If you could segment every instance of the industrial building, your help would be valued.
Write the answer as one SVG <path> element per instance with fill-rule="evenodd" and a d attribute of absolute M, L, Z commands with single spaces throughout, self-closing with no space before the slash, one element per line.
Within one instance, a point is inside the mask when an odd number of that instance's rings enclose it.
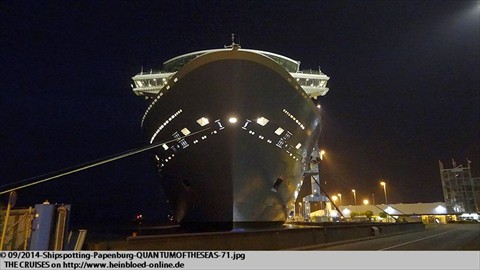
<path fill-rule="evenodd" d="M 320 190 L 318 175 L 307 175 L 312 179 L 311 190 L 312 194 L 303 197 L 303 201 L 298 203 L 299 207 L 293 214 L 292 221 L 309 221 L 313 222 L 334 221 L 364 221 L 387 222 L 422 222 L 426 224 L 433 223 L 446 223 L 461 220 L 475 220 L 480 222 L 480 177 L 472 177 L 471 170 L 471 162 L 467 159 L 467 166 L 457 165 L 452 158 L 452 168 L 446 168 L 439 160 L 440 174 L 444 197 L 444 202 L 424 203 L 409 203 L 387 204 L 374 205 L 376 204 L 340 206 L 335 205 L 335 198 L 331 201 L 327 194 L 323 194 L 318 191 Z M 319 168 L 314 168 L 317 172 Z"/>
<path fill-rule="evenodd" d="M 458 220 L 457 215 L 451 208 L 449 209 L 444 202 L 435 202 L 433 203 L 406 203 L 369 205 L 357 205 L 339 206 L 341 214 L 336 210 L 330 210 L 330 213 L 334 220 L 356 221 L 360 222 L 364 221 L 381 222 L 422 222 L 425 224 L 437 223 L 442 224 Z M 311 220 L 316 220 L 325 213 L 320 210 L 310 214 Z"/>

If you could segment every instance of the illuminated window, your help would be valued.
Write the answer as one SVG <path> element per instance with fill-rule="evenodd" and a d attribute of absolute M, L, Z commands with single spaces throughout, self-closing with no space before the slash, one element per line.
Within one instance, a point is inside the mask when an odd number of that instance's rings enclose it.
<path fill-rule="evenodd" d="M 257 119 L 257 123 L 261 125 L 261 126 L 265 126 L 269 121 L 269 120 L 263 117 L 261 117 Z"/>
<path fill-rule="evenodd" d="M 305 129 L 304 125 L 294 116 L 288 111 L 285 109 L 282 111 L 288 116 L 298 125 L 303 129 Z"/>
<path fill-rule="evenodd" d="M 199 119 L 198 118 L 197 122 L 199 125 L 203 127 L 204 126 L 208 124 L 209 124 L 209 120 L 207 118 L 203 117 Z"/>
<path fill-rule="evenodd" d="M 280 135 L 284 132 L 284 129 L 280 127 L 276 129 L 278 130 L 275 131 L 275 134 Z"/>
<path fill-rule="evenodd" d="M 155 138 L 162 129 L 171 121 L 183 111 L 181 109 L 178 111 L 163 123 L 157 130 L 153 135 L 151 138 L 150 143 L 154 143 L 153 142 Z"/>
<path fill-rule="evenodd" d="M 183 128 L 181 131 L 183 135 L 184 134 L 186 136 L 190 134 L 191 133 L 187 128 Z"/>

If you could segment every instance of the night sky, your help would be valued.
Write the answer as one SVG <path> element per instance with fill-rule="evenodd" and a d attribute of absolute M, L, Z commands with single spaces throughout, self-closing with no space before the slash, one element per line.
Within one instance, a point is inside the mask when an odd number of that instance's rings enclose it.
<path fill-rule="evenodd" d="M 198 50 L 220 48 L 231 43 L 230 37 L 233 32 L 243 48 L 266 50 L 301 61 L 301 69 L 320 69 L 331 78 L 328 84 L 330 92 L 318 100 L 322 104 L 323 130 L 320 147 L 327 152 L 322 168 L 322 183 L 329 194 L 342 193 L 343 204 L 353 204 L 351 189 L 356 189 L 358 200 L 374 195 L 377 203 L 384 203 L 381 179 L 387 181 L 388 203 L 443 202 L 438 165 L 438 159 L 450 168 L 453 160 L 465 166 L 470 158 L 474 176 L 480 176 L 480 70 L 479 1 L 329 1 L 126 1 L 0 1 L 0 184 L 4 185 L 40 176 L 142 146 L 148 142 L 140 127 L 141 118 L 149 103 L 131 92 L 131 78 L 142 70 L 160 69 L 163 62 L 178 55 Z M 168 205 L 156 175 L 151 154 L 146 153 L 18 191 L 17 207 L 34 205 L 47 199 L 52 203 L 72 203 L 72 222 L 80 226 L 91 224 L 111 224 L 117 220 L 130 220 L 139 212 L 147 219 L 166 219 Z M 4 205 L 9 197 L 5 193 L 0 198 Z"/>

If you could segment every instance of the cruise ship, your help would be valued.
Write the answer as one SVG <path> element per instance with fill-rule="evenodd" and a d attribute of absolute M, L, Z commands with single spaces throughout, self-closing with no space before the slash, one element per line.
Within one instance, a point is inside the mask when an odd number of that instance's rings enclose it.
<path fill-rule="evenodd" d="M 243 49 L 232 40 L 232 44 L 223 48 L 197 51 L 175 57 L 163 63 L 161 71 L 142 72 L 133 77 L 132 91 L 137 95 L 145 97 L 150 103 L 141 120 L 141 125 L 150 144 L 158 144 L 153 153 L 161 183 L 174 211 L 175 220 L 182 226 L 194 228 L 220 228 L 225 229 L 270 227 L 281 226 L 293 210 L 303 179 L 303 175 L 309 164 L 312 151 L 316 147 L 321 128 L 321 120 L 315 100 L 328 92 L 327 82 L 330 78 L 319 70 L 300 70 L 300 62 L 278 54 L 259 50 Z"/>

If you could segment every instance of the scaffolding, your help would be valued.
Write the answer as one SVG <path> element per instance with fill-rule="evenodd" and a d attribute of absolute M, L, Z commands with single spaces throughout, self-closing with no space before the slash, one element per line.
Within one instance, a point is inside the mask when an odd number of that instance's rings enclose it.
<path fill-rule="evenodd" d="M 331 199 L 329 195 L 320 187 L 320 166 L 323 159 L 323 152 L 316 148 L 314 148 L 312 152 L 310 161 L 307 169 L 304 173 L 304 181 L 310 181 L 311 187 L 311 194 L 302 198 L 302 203 L 303 207 L 301 210 L 301 216 L 303 221 L 326 222 L 336 221 L 343 217 L 342 213 L 335 203 Z M 314 211 L 316 215 L 311 215 Z"/>
<path fill-rule="evenodd" d="M 472 178 L 470 167 L 471 162 L 467 159 L 467 168 L 460 164 L 458 167 L 456 163 L 452 158 L 452 168 L 445 168 L 443 163 L 439 160 L 439 166 L 442 185 L 445 202 L 447 206 L 453 208 L 454 212 L 459 214 L 464 213 L 476 213 L 480 212 L 480 177 Z"/>

